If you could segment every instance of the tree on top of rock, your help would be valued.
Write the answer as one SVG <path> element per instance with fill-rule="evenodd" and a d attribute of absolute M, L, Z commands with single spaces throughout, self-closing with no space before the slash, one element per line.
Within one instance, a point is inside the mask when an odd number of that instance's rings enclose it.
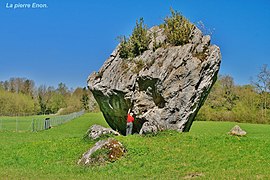
<path fill-rule="evenodd" d="M 165 23 L 163 24 L 164 30 L 164 32 L 167 37 L 166 41 L 170 44 L 176 46 L 187 44 L 189 41 L 190 36 L 193 28 L 194 28 L 194 25 L 187 19 L 182 15 L 179 12 L 175 11 L 171 8 L 171 16 L 164 19 Z"/>
<path fill-rule="evenodd" d="M 126 36 L 120 37 L 120 47 L 119 51 L 120 57 L 125 59 L 130 58 L 132 58 L 142 54 L 143 52 L 147 50 L 151 39 L 150 37 L 151 36 L 147 34 L 147 27 L 144 23 L 144 22 L 143 18 L 140 18 L 139 22 L 137 19 L 136 24 L 136 25 L 133 30 L 132 35 L 128 38 L 124 37 Z"/>

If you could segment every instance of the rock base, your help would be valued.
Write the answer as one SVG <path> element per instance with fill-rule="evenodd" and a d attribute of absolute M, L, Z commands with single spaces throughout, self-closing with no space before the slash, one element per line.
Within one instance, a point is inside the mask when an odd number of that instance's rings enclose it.
<path fill-rule="evenodd" d="M 126 150 L 120 142 L 112 138 L 110 138 L 106 140 L 101 140 L 96 143 L 93 147 L 83 154 L 81 159 L 79 160 L 77 164 L 82 165 L 98 165 L 103 164 L 107 162 L 113 162 L 120 158 L 125 154 Z"/>

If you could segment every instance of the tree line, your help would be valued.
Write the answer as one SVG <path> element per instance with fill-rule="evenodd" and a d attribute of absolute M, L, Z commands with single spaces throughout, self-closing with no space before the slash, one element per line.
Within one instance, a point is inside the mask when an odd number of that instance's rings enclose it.
<path fill-rule="evenodd" d="M 244 122 L 253 123 L 270 123 L 270 71 L 265 64 L 255 79 L 251 81 L 251 83 L 247 85 L 235 85 L 233 77 L 228 75 L 220 76 L 209 94 L 207 99 L 197 115 L 196 119 L 199 120 L 224 121 Z"/>
<path fill-rule="evenodd" d="M 34 81 L 26 78 L 18 78 L 11 78 L 5 81 L 0 81 L 0 115 L 14 116 L 15 115 L 27 115 L 50 114 L 57 114 L 55 113 L 64 114 L 79 111 L 83 109 L 88 110 L 97 110 L 98 108 L 90 91 L 85 88 L 78 87 L 74 90 L 70 89 L 63 83 L 59 83 L 57 87 L 41 85 L 37 88 Z"/>
<path fill-rule="evenodd" d="M 244 85 L 236 85 L 232 76 L 228 75 L 220 75 L 217 81 L 211 90 L 204 104 L 201 108 L 195 120 L 227 121 L 257 123 L 270 123 L 270 71 L 265 64 L 261 69 L 257 76 L 250 84 Z M 59 83 L 57 87 L 43 85 L 36 87 L 34 81 L 26 78 L 12 78 L 5 81 L 0 81 L 0 115 L 24 115 L 47 114 L 53 114 L 57 113 L 62 114 L 66 114 L 84 109 L 90 111 L 99 111 L 98 106 L 91 93 L 91 92 L 84 88 L 79 87 L 74 90 L 70 90 L 64 83 Z"/>

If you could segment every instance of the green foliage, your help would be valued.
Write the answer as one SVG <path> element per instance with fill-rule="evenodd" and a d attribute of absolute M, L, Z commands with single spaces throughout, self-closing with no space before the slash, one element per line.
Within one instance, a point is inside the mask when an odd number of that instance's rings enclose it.
<path fill-rule="evenodd" d="M 65 108 L 67 106 L 66 103 L 65 97 L 60 93 L 58 92 L 53 92 L 50 99 L 49 100 L 47 104 L 47 107 L 49 112 L 54 114 L 57 113 L 60 108 Z"/>
<path fill-rule="evenodd" d="M 147 28 L 144 22 L 143 18 L 141 18 L 139 22 L 137 21 L 136 20 L 136 25 L 130 38 L 130 41 L 133 47 L 132 51 L 135 56 L 142 54 L 144 51 L 148 49 L 148 46 L 150 42 L 150 37 L 151 36 L 147 35 Z"/>
<path fill-rule="evenodd" d="M 121 58 L 126 59 L 133 57 L 134 57 L 132 47 L 132 45 L 128 38 L 127 39 L 124 35 L 123 37 L 118 38 L 120 39 L 120 43 L 119 54 Z"/>
<path fill-rule="evenodd" d="M 152 37 L 153 45 L 152 51 L 156 51 L 160 47 L 164 46 L 165 47 L 169 44 L 174 46 L 183 45 L 189 42 L 189 41 L 194 25 L 191 23 L 183 16 L 179 13 L 171 9 L 171 16 L 166 18 L 164 24 L 160 25 L 160 27 L 164 28 L 164 33 L 167 37 L 165 43 L 158 43 L 156 39 L 157 37 L 156 31 L 152 34 L 147 33 L 147 28 L 144 22 L 142 17 L 140 21 L 136 21 L 136 25 L 133 30 L 132 35 L 128 38 L 125 36 L 120 37 L 119 40 L 120 41 L 119 54 L 121 58 L 126 59 L 133 58 L 141 54 L 148 49 Z"/>
<path fill-rule="evenodd" d="M 171 7 L 171 16 L 166 18 L 165 19 L 165 23 L 163 24 L 164 30 L 164 32 L 167 37 L 166 41 L 170 44 L 176 46 L 183 45 L 189 42 L 190 36 L 194 26 L 191 22 L 178 12 L 174 11 Z"/>
<path fill-rule="evenodd" d="M 93 97 L 92 93 L 85 88 L 76 88 L 74 92 L 68 97 L 66 99 L 67 107 L 63 109 L 60 113 L 61 114 L 68 114 L 74 112 L 80 111 L 83 109 L 85 109 L 87 111 L 95 112 L 99 112 L 99 110 L 98 106 Z"/>
<path fill-rule="evenodd" d="M 85 109 L 91 111 L 98 111 L 98 106 L 94 99 L 92 94 L 88 90 L 81 88 L 76 88 L 74 92 L 69 90 L 69 88 L 63 83 L 59 83 L 57 88 L 50 86 L 49 87 L 42 85 L 35 89 L 34 81 L 28 79 L 22 78 L 11 78 L 7 81 L 0 81 L 0 115 L 7 115 L 11 116 L 18 115 L 57 114 L 69 114 L 73 112 L 77 112 Z"/>
<path fill-rule="evenodd" d="M 11 115 L 9 116 L 16 115 L 22 115 L 26 114 L 27 115 L 36 114 L 39 110 L 39 108 L 36 102 L 35 101 L 31 96 L 20 93 L 19 94 L 6 91 L 2 90 L 0 90 L 0 115 Z"/>
<path fill-rule="evenodd" d="M 61 82 L 56 90 L 52 87 L 48 87 L 44 86 L 43 85 L 38 88 L 38 101 L 41 109 L 40 114 L 53 114 L 57 113 L 59 109 L 64 108 L 67 106 L 66 101 L 69 95 L 67 94 L 69 93 L 65 84 L 62 83 Z"/>
<path fill-rule="evenodd" d="M 136 25 L 133 30 L 132 35 L 128 38 L 124 37 L 126 36 L 120 37 L 120 46 L 119 53 L 120 57 L 124 59 L 133 58 L 137 56 L 142 54 L 146 49 L 147 51 L 151 38 L 150 40 L 150 35 L 147 34 L 147 28 L 144 22 L 143 18 L 141 18 L 139 22 L 137 21 L 136 20 Z"/>
<path fill-rule="evenodd" d="M 198 120 L 226 121 L 242 122 L 257 123 L 270 123 L 270 106 L 262 107 L 262 104 L 270 105 L 270 94 L 266 93 L 263 95 L 257 92 L 256 88 L 251 85 L 238 86 L 233 83 L 232 77 L 228 76 L 221 76 L 213 87 L 206 101 L 203 106 L 200 110 L 196 118 Z M 261 98 L 266 96 L 268 98 Z"/>
<path fill-rule="evenodd" d="M 84 109 L 87 110 L 89 110 L 89 98 L 86 88 L 83 88 L 83 93 L 80 100 Z"/>

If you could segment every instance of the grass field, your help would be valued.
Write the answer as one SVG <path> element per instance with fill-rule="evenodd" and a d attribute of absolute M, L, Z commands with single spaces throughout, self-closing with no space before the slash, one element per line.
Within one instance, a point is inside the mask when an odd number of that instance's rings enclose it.
<path fill-rule="evenodd" d="M 0 131 L 30 131 L 32 128 L 32 122 L 35 118 L 37 120 L 41 120 L 46 119 L 44 118 L 49 116 L 41 115 L 39 116 L 22 116 L 14 117 L 0 116 Z"/>
<path fill-rule="evenodd" d="M 179 133 L 171 131 L 167 131 L 160 133 L 156 136 L 149 136 L 143 137 L 136 135 L 126 137 L 122 136 L 116 137 L 127 147 L 128 151 L 126 156 L 118 161 L 104 166 L 83 167 L 76 164 L 82 153 L 89 149 L 96 142 L 92 141 L 86 141 L 82 138 L 89 126 L 96 123 L 106 126 L 105 122 L 100 113 L 90 113 L 82 116 L 63 125 L 48 130 L 35 133 L 27 132 L 16 133 L 14 132 L 0 132 L 0 179 L 139 179 L 143 178 L 148 179 L 176 179 L 196 177 L 200 179 L 270 179 L 270 125 L 240 124 L 241 127 L 248 132 L 247 136 L 241 138 L 229 136 L 226 133 L 236 124 L 231 122 L 195 122 L 192 127 L 190 133 Z"/>
<path fill-rule="evenodd" d="M 57 126 L 75 118 L 83 114 L 85 112 L 81 111 L 79 112 L 75 112 L 70 114 L 64 115 L 44 115 L 24 116 L 16 116 L 12 117 L 4 116 L 0 116 L 0 131 L 13 131 L 20 132 L 31 131 L 35 131 L 44 130 L 45 128 L 45 118 L 50 118 L 50 125 L 53 126 Z"/>

